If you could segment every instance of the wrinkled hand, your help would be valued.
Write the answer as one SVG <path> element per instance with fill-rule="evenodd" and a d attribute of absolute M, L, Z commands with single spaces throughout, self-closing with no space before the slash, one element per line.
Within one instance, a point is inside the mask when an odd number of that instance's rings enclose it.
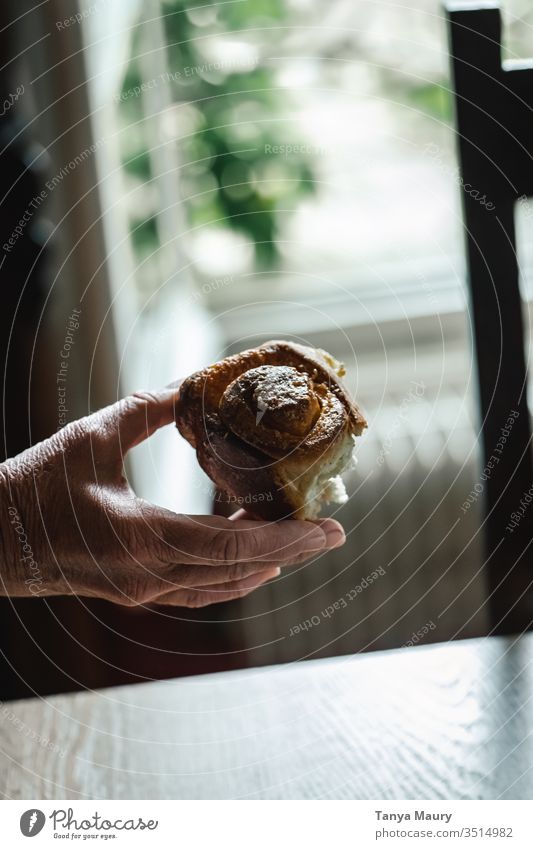
<path fill-rule="evenodd" d="M 98 597 L 128 606 L 151 603 L 196 607 L 242 597 L 280 572 L 281 567 L 302 562 L 321 550 L 341 545 L 345 538 L 341 526 L 331 519 L 320 522 L 286 521 L 271 523 L 244 518 L 242 511 L 231 518 L 178 515 L 135 496 L 124 475 L 123 460 L 128 450 L 174 419 L 174 402 L 179 390 L 173 388 L 152 394 L 139 393 L 68 425 L 54 435 L 0 466 L 0 595 L 75 595 Z"/>

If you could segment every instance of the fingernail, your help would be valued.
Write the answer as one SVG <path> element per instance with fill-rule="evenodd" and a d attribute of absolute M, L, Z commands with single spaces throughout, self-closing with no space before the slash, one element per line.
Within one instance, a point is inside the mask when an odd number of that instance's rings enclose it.
<path fill-rule="evenodd" d="M 344 532 L 340 528 L 336 528 L 326 532 L 326 540 L 327 538 L 326 546 L 329 548 L 334 548 L 339 547 L 345 543 L 346 539 Z"/>
<path fill-rule="evenodd" d="M 320 529 L 314 531 L 308 535 L 306 535 L 303 539 L 304 550 L 309 551 L 314 551 L 324 549 L 327 545 L 327 538 L 326 533 Z"/>
<path fill-rule="evenodd" d="M 326 539 L 326 548 L 335 548 L 344 544 L 346 540 L 345 534 L 343 528 L 338 523 L 333 520 L 324 520 L 321 524 L 321 529 L 325 535 Z"/>
<path fill-rule="evenodd" d="M 277 567 L 258 573 L 255 577 L 258 579 L 257 586 L 260 586 L 267 581 L 277 577 L 281 574 L 281 570 L 279 567 Z"/>

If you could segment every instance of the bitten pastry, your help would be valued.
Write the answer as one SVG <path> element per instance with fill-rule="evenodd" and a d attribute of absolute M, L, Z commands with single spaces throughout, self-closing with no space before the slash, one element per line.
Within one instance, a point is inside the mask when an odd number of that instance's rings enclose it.
<path fill-rule="evenodd" d="M 196 450 L 199 463 L 218 488 L 229 496 L 229 500 L 248 508 L 255 514 L 267 520 L 286 518 L 309 519 L 317 517 L 323 504 L 344 502 L 347 496 L 340 474 L 352 464 L 354 440 L 367 425 L 362 413 L 350 398 L 343 384 L 344 367 L 324 351 L 284 341 L 272 341 L 258 347 L 231 356 L 192 375 L 182 383 L 176 407 L 176 424 L 180 432 Z"/>

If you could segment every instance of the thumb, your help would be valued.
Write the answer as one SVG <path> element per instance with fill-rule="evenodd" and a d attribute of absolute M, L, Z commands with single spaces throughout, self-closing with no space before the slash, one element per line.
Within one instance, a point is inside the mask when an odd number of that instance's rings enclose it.
<path fill-rule="evenodd" d="M 175 405 L 179 392 L 179 381 L 161 390 L 152 392 L 138 392 L 128 396 L 95 414 L 98 428 L 106 438 L 112 441 L 113 447 L 118 449 L 121 457 L 133 447 L 148 438 L 158 429 L 173 422 Z"/>

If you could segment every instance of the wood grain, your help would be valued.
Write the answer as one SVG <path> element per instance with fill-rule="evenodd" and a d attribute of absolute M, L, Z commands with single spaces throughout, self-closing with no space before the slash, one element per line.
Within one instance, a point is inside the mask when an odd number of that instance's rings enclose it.
<path fill-rule="evenodd" d="M 0 707 L 0 795 L 4 798 L 130 798 L 390 799 L 531 798 L 533 793 L 533 638 L 493 638 L 433 647 L 411 648 L 344 659 L 319 661 L 100 690 L 93 692 L 6 703 Z"/>

